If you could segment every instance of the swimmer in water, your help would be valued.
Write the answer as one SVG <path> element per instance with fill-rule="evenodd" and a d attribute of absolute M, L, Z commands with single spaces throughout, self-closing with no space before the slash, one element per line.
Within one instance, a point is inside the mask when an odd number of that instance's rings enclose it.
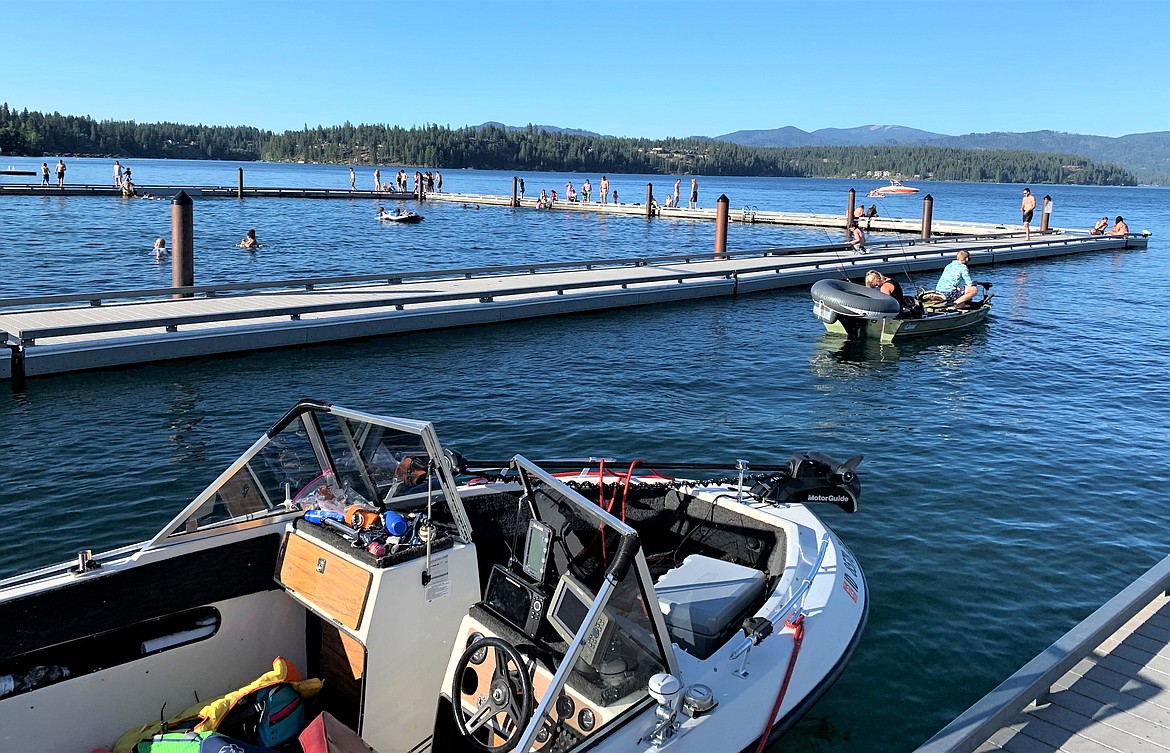
<path fill-rule="evenodd" d="M 156 260 L 160 259 L 167 254 L 166 243 L 164 238 L 158 237 L 154 243 L 153 249 Z"/>
<path fill-rule="evenodd" d="M 248 230 L 245 238 L 241 241 L 240 246 L 245 249 L 252 250 L 256 249 L 259 245 L 256 236 L 256 231 L 253 229 Z"/>

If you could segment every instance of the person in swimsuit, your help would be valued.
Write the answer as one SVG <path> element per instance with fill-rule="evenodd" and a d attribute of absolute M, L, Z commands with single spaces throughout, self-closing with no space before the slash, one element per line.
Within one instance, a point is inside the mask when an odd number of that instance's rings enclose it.
<path fill-rule="evenodd" d="M 1109 220 L 1107 216 L 1103 216 L 1100 220 L 1098 220 L 1094 226 L 1089 232 L 1090 235 L 1104 235 L 1109 224 Z"/>
<path fill-rule="evenodd" d="M 602 202 L 604 204 L 608 202 L 609 183 L 607 177 L 603 174 L 599 186 Z"/>
<path fill-rule="evenodd" d="M 1122 216 L 1117 216 L 1113 228 L 1107 234 L 1114 235 L 1125 236 L 1129 234 L 1129 229 Z"/>
<path fill-rule="evenodd" d="M 49 186 L 49 181 L 50 171 L 47 162 L 43 162 L 41 167 L 42 181 L 41 186 Z"/>
<path fill-rule="evenodd" d="M 119 161 L 115 161 L 113 169 L 113 184 L 115 188 L 119 188 L 121 186 L 123 169 Z"/>
<path fill-rule="evenodd" d="M 161 237 L 157 237 L 153 249 L 156 260 L 161 259 L 167 252 L 165 239 Z"/>
<path fill-rule="evenodd" d="M 66 165 L 60 158 L 56 166 L 56 173 L 59 188 L 63 188 L 63 183 L 66 171 Z"/>
<path fill-rule="evenodd" d="M 240 243 L 240 247 L 250 250 L 256 249 L 259 245 L 256 235 L 256 231 L 254 229 L 250 229 L 247 233 L 245 239 Z"/>
<path fill-rule="evenodd" d="M 694 209 L 698 209 L 698 196 L 697 179 L 692 177 L 691 182 L 691 191 L 688 206 L 688 208 Z"/>
<path fill-rule="evenodd" d="M 679 205 L 680 197 L 680 193 L 681 179 L 676 179 L 674 186 L 673 197 L 673 201 L 670 205 L 676 207 Z"/>
<path fill-rule="evenodd" d="M 855 253 L 863 254 L 867 253 L 865 246 L 865 236 L 856 222 L 851 224 L 849 232 L 850 236 L 848 242 Z"/>
<path fill-rule="evenodd" d="M 356 190 L 356 175 L 354 170 L 351 166 L 349 169 L 350 187 L 350 191 L 352 192 Z"/>
<path fill-rule="evenodd" d="M 1025 236 L 1026 240 L 1030 239 L 1030 225 L 1036 205 L 1035 197 L 1031 193 L 1029 188 L 1023 189 L 1023 197 L 1021 205 L 1022 218 L 1025 231 Z"/>

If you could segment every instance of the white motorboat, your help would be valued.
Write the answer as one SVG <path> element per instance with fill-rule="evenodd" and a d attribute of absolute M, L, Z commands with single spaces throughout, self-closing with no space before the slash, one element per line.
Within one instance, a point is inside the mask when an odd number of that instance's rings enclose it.
<path fill-rule="evenodd" d="M 858 457 L 842 464 L 814 452 L 773 467 L 678 465 L 724 478 L 688 481 L 658 472 L 587 462 L 535 463 L 518 454 L 506 463 L 467 464 L 440 445 L 432 425 L 304 401 L 295 406 L 149 541 L 0 581 L 0 751 L 78 753 L 152 745 L 152 736 L 220 732 L 244 701 L 209 704 L 283 662 L 324 683 L 303 707 L 348 726 L 376 751 L 737 751 L 777 739 L 828 689 L 851 657 L 866 622 L 869 591 L 854 556 L 809 507 L 825 501 L 852 513 L 859 493 Z"/>

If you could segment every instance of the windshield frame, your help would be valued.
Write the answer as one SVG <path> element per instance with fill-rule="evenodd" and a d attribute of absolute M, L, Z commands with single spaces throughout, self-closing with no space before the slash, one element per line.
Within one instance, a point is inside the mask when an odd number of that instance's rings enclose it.
<path fill-rule="evenodd" d="M 595 627 L 621 581 L 631 569 L 644 599 L 654 599 L 653 607 L 647 610 L 659 654 L 671 674 L 681 678 L 680 667 L 665 624 L 665 619 L 657 604 L 657 597 L 637 531 L 599 506 L 593 503 L 522 455 L 516 454 L 511 462 L 523 483 L 527 497 L 532 498 L 532 479 L 538 480 L 546 489 L 557 493 L 559 500 L 569 505 L 574 512 L 598 524 L 609 527 L 620 536 L 619 551 L 607 568 L 604 577 L 585 617 L 560 662 L 516 748 L 520 752 L 531 750 L 545 718 L 549 718 L 554 704 L 563 691 L 574 666 L 582 655 L 586 638 Z M 642 708 L 642 703 L 635 703 L 632 708 Z"/>

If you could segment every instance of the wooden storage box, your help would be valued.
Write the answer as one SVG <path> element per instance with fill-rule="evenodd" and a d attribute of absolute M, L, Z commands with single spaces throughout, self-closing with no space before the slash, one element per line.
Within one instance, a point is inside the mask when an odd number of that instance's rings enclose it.
<path fill-rule="evenodd" d="M 342 553 L 328 549 L 293 533 L 286 536 L 277 570 L 277 579 L 279 583 L 319 610 L 325 617 L 332 618 L 349 628 L 356 630 L 360 624 L 370 588 L 372 577 L 371 573 L 345 557 Z"/>

